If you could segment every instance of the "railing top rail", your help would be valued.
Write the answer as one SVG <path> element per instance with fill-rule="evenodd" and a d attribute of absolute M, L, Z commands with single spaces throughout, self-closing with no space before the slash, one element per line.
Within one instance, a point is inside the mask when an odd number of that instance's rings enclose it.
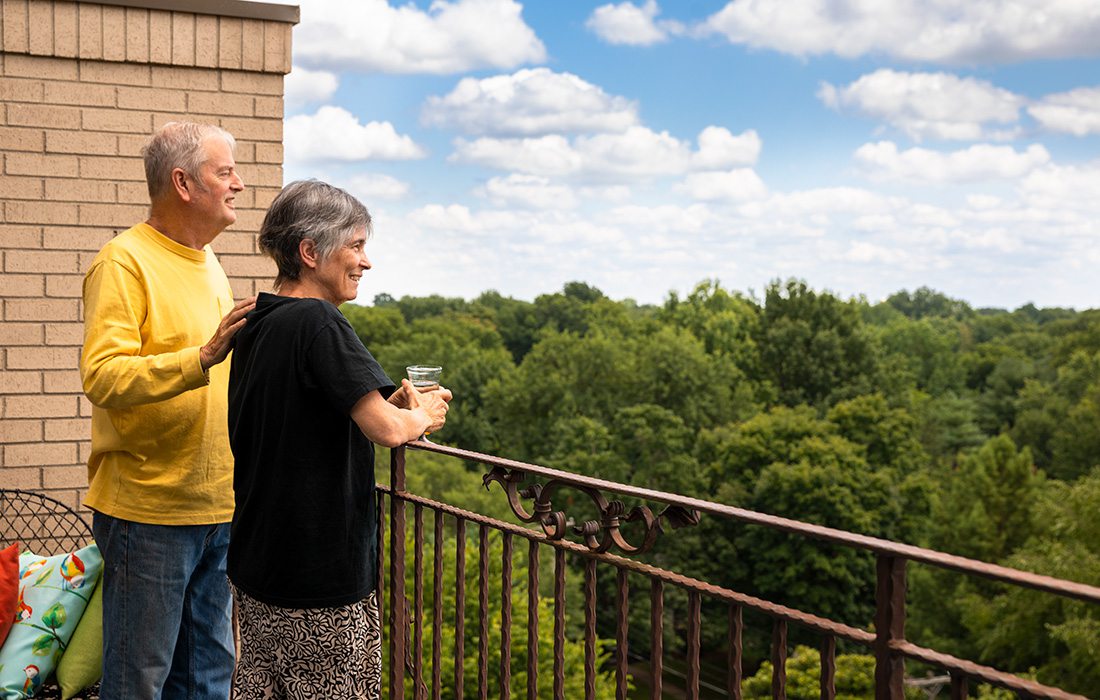
<path fill-rule="evenodd" d="M 442 445 L 421 439 L 407 444 L 413 448 L 522 472 L 572 485 L 678 506 L 830 542 L 945 568 L 1085 601 L 1100 604 L 1100 587 L 1064 580 L 883 539 L 840 530 L 699 499 L 605 480 L 537 465 Z"/>

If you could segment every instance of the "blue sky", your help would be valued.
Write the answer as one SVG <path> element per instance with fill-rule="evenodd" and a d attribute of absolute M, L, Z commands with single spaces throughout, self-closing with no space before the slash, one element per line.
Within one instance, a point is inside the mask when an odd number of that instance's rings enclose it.
<path fill-rule="evenodd" d="M 380 0 L 303 0 L 286 91 L 286 178 L 323 178 L 358 195 L 375 216 L 375 235 L 367 248 L 375 268 L 361 281 L 359 302 L 368 303 L 377 293 L 473 297 L 489 289 L 527 300 L 575 279 L 592 284 L 613 298 L 659 304 L 672 290 L 684 295 L 703 279 L 716 279 L 729 289 L 759 293 L 771 279 L 799 277 L 818 289 L 879 300 L 898 290 L 928 286 L 978 306 L 1100 306 L 1095 270 L 1100 257 L 1100 5 L 1092 0 L 898 0 L 875 3 L 829 0 L 714 0 L 595 2 L 460 0 L 395 4 Z"/>

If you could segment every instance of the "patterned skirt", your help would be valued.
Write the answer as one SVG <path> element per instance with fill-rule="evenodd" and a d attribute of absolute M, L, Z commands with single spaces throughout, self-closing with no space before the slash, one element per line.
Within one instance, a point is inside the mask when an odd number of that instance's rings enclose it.
<path fill-rule="evenodd" d="M 336 700 L 380 699 L 382 654 L 380 620 L 377 594 L 372 592 L 366 600 L 335 608 L 295 609 L 274 606 L 255 600 L 234 587 L 233 591 L 237 601 L 241 648 L 234 678 L 232 699 L 237 700 L 313 700 L 317 698 Z"/>

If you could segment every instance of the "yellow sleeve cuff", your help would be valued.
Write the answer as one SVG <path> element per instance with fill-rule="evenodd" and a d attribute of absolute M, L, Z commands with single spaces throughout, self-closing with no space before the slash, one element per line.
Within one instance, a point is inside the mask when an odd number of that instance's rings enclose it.
<path fill-rule="evenodd" d="M 201 387 L 209 384 L 209 375 L 202 369 L 200 355 L 200 347 L 192 347 L 184 349 L 180 353 L 180 357 L 181 369 L 187 389 L 192 389 Z"/>

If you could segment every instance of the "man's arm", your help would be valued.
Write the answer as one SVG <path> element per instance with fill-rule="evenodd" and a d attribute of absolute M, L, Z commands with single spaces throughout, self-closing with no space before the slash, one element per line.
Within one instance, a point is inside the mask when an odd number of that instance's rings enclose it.
<path fill-rule="evenodd" d="M 254 305 L 254 298 L 238 303 L 222 322 L 207 346 L 187 347 L 177 351 L 145 356 L 139 354 L 141 350 L 140 324 L 147 310 L 144 289 L 130 271 L 115 262 L 107 261 L 98 264 L 90 270 L 84 282 L 85 334 L 80 369 L 84 392 L 93 404 L 107 408 L 124 408 L 164 400 L 207 384 L 205 359 L 213 365 L 225 359 L 233 333 L 243 324 L 243 317 Z"/>

